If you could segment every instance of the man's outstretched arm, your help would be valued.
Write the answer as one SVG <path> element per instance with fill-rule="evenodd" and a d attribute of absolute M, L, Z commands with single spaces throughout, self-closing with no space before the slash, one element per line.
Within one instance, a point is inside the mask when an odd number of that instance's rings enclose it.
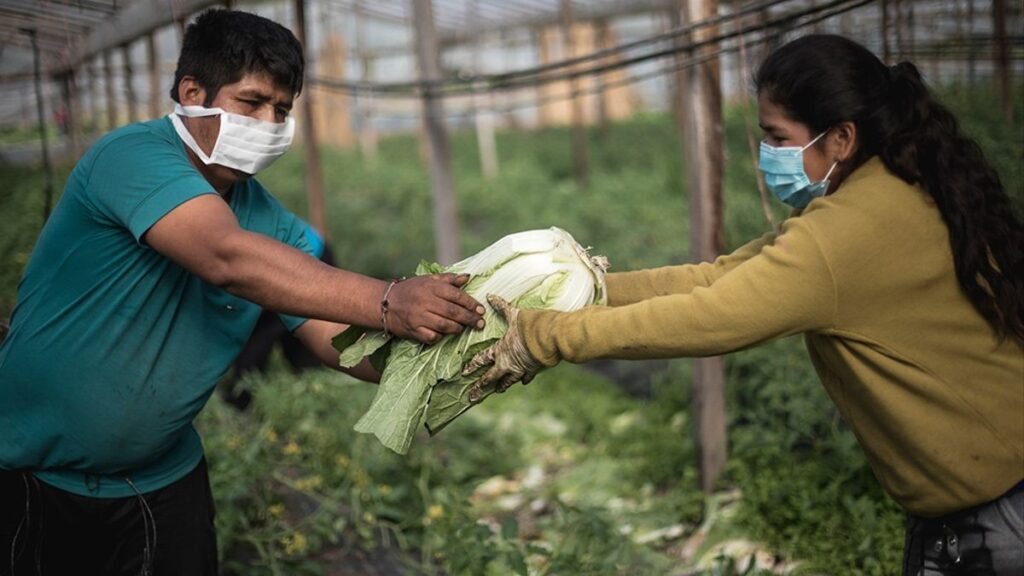
<path fill-rule="evenodd" d="M 381 300 L 389 283 L 359 274 L 332 267 L 298 250 L 264 235 L 242 229 L 227 204 L 219 196 L 207 194 L 184 202 L 162 218 L 147 231 L 143 238 L 147 244 L 205 281 L 269 309 L 292 315 L 375 328 L 382 328 Z M 461 332 L 464 327 L 482 327 L 483 307 L 460 288 L 469 278 L 450 275 L 411 278 L 395 285 L 388 295 L 387 329 L 397 335 L 431 344 L 444 334 Z"/>

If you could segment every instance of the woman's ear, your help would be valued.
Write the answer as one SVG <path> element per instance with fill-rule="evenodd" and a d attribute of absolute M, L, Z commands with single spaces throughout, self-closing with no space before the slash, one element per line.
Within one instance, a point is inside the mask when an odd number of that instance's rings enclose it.
<path fill-rule="evenodd" d="M 856 127 L 851 121 L 845 121 L 836 125 L 832 130 L 828 138 L 828 146 L 827 153 L 829 161 L 835 161 L 842 162 L 851 158 L 857 149 L 857 132 Z"/>
<path fill-rule="evenodd" d="M 204 106 L 206 95 L 205 90 L 194 77 L 185 75 L 181 78 L 178 85 L 178 93 L 181 106 Z"/>

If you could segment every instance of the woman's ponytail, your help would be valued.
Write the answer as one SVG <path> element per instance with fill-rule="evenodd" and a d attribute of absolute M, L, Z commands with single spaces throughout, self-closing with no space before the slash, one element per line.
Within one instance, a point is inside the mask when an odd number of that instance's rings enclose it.
<path fill-rule="evenodd" d="M 963 134 L 954 115 L 932 97 L 916 67 L 907 61 L 890 68 L 889 100 L 891 131 L 880 143 L 879 154 L 889 169 L 907 182 L 921 185 L 933 199 L 948 228 L 958 282 L 972 303 L 1001 336 L 1011 335 L 1024 340 L 1024 230 L 1016 217 L 996 171 L 987 161 L 977 143 Z"/>

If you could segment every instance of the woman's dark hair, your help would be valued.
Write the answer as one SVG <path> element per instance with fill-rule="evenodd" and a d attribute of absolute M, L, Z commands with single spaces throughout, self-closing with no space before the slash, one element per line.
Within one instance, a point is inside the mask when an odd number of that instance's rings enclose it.
<path fill-rule="evenodd" d="M 756 89 L 795 120 L 809 127 L 812 133 L 820 133 L 845 120 L 856 126 L 858 147 L 853 157 L 842 168 L 844 177 L 872 157 L 879 156 L 889 170 L 908 183 L 921 185 L 934 201 L 948 229 L 957 279 L 968 298 L 1001 338 L 1009 334 L 1024 341 L 1024 228 L 1017 218 L 996 171 L 985 158 L 978 144 L 963 134 L 954 115 L 931 96 L 916 67 L 907 61 L 888 68 L 872 52 L 855 42 L 837 35 L 808 35 L 783 45 L 764 61 L 755 78 Z"/>
<path fill-rule="evenodd" d="M 193 76 L 208 94 L 204 105 L 209 106 L 222 86 L 237 82 L 248 73 L 267 73 L 277 85 L 289 88 L 292 94 L 298 94 L 302 88 L 304 68 L 302 48 L 296 37 L 286 27 L 254 14 L 234 10 L 212 9 L 203 13 L 186 29 L 170 95 L 175 102 L 180 102 L 178 87 L 183 76 Z"/>

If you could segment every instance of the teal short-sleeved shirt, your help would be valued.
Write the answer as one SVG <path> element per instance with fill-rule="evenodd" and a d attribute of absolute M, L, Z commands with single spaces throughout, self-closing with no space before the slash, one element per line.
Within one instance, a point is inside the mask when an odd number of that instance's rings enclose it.
<path fill-rule="evenodd" d="M 61 199 L 39 237 L 19 287 L 9 335 L 0 348 L 0 468 L 30 470 L 47 483 L 76 494 L 99 497 L 122 497 L 134 494 L 126 476 L 144 493 L 166 486 L 189 472 L 202 458 L 202 445 L 192 422 L 251 334 L 262 308 L 203 281 L 149 247 L 141 240 L 148 229 L 177 206 L 200 195 L 217 193 L 188 160 L 183 146 L 167 117 L 118 129 L 97 142 L 72 171 Z M 254 178 L 235 186 L 228 201 L 242 228 L 266 235 L 311 254 L 318 255 L 307 224 L 282 207 Z M 294 331 L 304 319 L 281 315 L 283 322 Z"/>

